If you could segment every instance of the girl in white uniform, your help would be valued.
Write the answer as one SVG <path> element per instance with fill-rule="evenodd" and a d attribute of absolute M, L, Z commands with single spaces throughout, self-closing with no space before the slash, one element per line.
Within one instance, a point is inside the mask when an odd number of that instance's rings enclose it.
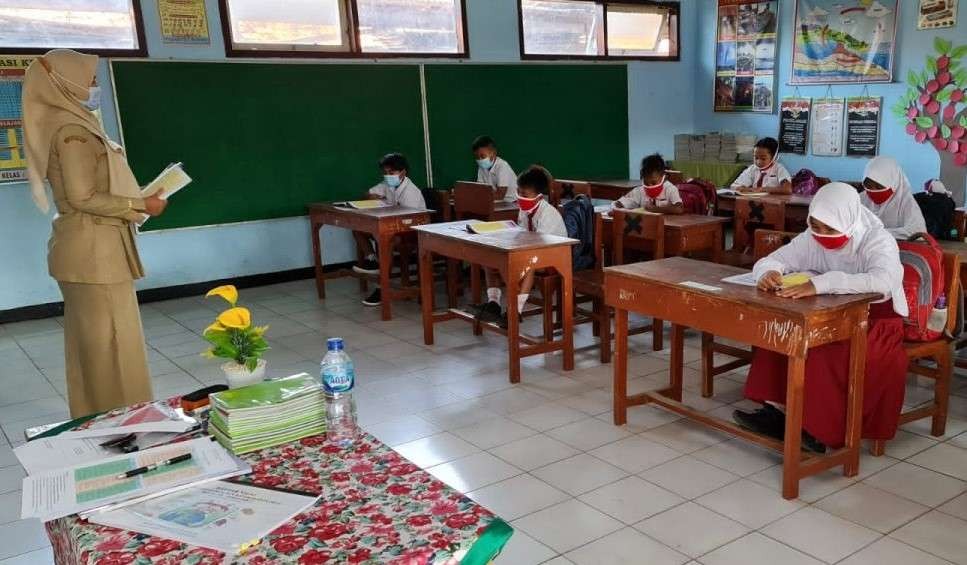
<path fill-rule="evenodd" d="M 633 189 L 613 204 L 614 208 L 634 209 L 642 208 L 650 212 L 669 214 L 684 214 L 684 205 L 678 189 L 674 184 L 667 180 L 666 173 L 667 166 L 661 155 L 657 153 L 643 158 L 640 170 L 640 175 L 643 185 Z"/>
<path fill-rule="evenodd" d="M 888 232 L 898 239 L 904 239 L 914 234 L 927 232 L 925 221 L 919 206 L 913 196 L 911 186 L 905 174 L 893 158 L 884 156 L 879 156 L 870 160 L 865 169 L 863 185 L 865 190 L 860 198 L 863 205 L 877 216 L 884 225 Z"/>

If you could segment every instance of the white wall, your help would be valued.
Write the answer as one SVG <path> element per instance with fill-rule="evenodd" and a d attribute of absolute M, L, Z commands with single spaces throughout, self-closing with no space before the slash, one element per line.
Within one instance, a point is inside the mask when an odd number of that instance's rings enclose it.
<path fill-rule="evenodd" d="M 137 284 L 140 289 L 161 287 L 307 267 L 312 265 L 308 221 L 303 217 L 227 225 L 148 232 L 137 240 L 148 276 Z M 629 64 L 629 173 L 636 178 L 639 160 L 646 154 L 659 150 L 671 157 L 673 133 L 694 129 L 692 82 L 699 53 L 693 46 L 696 40 L 697 0 L 683 0 L 681 62 L 634 62 Z M 0 310 L 61 301 L 56 284 L 46 273 L 46 246 L 51 222 L 33 207 L 26 184 L 22 184 L 0 185 L 0 222 L 5 228 L 0 247 Z M 475 62 L 519 62 L 517 0 L 470 0 L 466 1 L 471 60 Z M 156 0 L 141 0 L 150 59 L 225 60 L 217 0 L 207 0 L 211 46 L 166 46 L 160 40 Z M 348 231 L 325 228 L 323 234 L 325 263 L 349 262 L 355 256 Z M 99 81 L 104 86 L 104 119 L 109 134 L 119 135 L 106 61 L 100 62 Z M 177 198 L 173 198 L 170 206 L 178 206 Z"/>

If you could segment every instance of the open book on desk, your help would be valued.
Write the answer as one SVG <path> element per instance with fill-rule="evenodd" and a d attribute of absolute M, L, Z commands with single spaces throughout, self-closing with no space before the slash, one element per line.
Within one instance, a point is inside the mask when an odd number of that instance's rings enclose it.
<path fill-rule="evenodd" d="M 486 222 L 482 221 L 469 223 L 466 226 L 467 231 L 476 234 L 487 234 L 511 230 L 520 230 L 521 228 L 517 223 L 511 220 L 504 220 L 500 221 L 492 221 Z"/>

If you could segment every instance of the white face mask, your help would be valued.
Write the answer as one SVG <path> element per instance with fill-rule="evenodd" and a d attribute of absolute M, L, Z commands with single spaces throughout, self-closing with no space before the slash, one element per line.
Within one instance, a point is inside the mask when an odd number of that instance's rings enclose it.
<path fill-rule="evenodd" d="M 81 102 L 88 110 L 95 111 L 99 109 L 101 104 L 101 86 L 91 86 L 89 89 L 89 96 L 87 100 Z"/>

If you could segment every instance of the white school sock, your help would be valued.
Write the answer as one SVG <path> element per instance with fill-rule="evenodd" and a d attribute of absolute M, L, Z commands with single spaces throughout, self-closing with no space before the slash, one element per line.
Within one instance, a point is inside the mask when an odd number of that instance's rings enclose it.
<path fill-rule="evenodd" d="M 529 294 L 521 294 L 517 296 L 517 300 L 518 304 L 517 305 L 518 313 L 521 314 L 529 297 Z"/>
<path fill-rule="evenodd" d="M 488 301 L 494 302 L 498 304 L 500 303 L 501 297 L 502 292 L 500 288 L 495 287 L 487 288 L 487 293 Z"/>
<path fill-rule="evenodd" d="M 375 261 L 377 260 L 377 256 L 375 253 L 371 253 L 366 256 L 365 260 Z"/>

